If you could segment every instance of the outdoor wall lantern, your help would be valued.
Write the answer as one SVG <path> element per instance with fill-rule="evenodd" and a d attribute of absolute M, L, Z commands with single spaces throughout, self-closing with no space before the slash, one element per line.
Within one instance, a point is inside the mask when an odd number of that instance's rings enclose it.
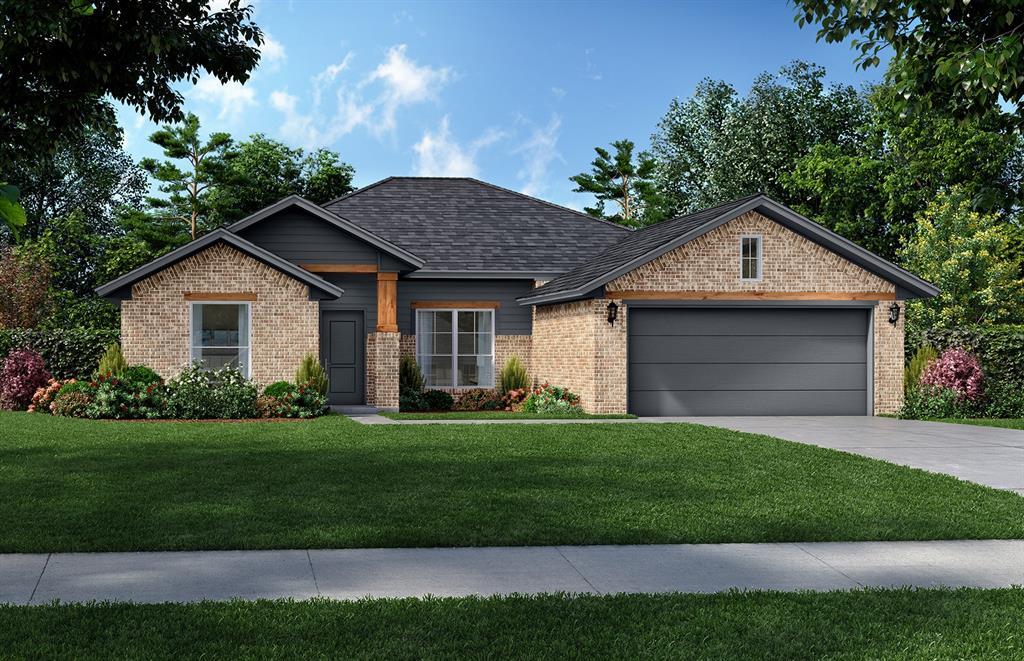
<path fill-rule="evenodd" d="M 899 319 L 900 313 L 900 308 L 899 304 L 895 302 L 890 305 L 889 310 L 889 321 L 891 325 L 896 325 Z"/>
<path fill-rule="evenodd" d="M 610 325 L 614 325 L 614 323 L 617 318 L 618 309 L 618 305 L 613 301 L 608 303 L 607 308 L 608 314 L 607 319 Z"/>

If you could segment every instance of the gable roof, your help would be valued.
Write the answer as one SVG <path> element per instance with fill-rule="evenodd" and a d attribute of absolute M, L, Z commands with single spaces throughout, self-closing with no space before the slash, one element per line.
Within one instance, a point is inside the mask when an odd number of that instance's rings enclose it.
<path fill-rule="evenodd" d="M 721 205 L 663 222 L 634 232 L 616 246 L 605 251 L 578 267 L 536 289 L 528 295 L 517 299 L 523 305 L 550 303 L 587 297 L 590 293 L 618 277 L 750 211 L 756 211 L 804 237 L 829 249 L 861 267 L 897 285 L 910 298 L 935 296 L 939 290 L 929 283 L 767 197 L 760 193 L 731 201 Z"/>
<path fill-rule="evenodd" d="M 471 178 L 409 177 L 389 177 L 323 205 L 331 212 L 422 257 L 425 263 L 416 277 L 441 277 L 459 272 L 502 274 L 506 277 L 554 276 L 575 267 L 588 258 L 618 243 L 633 233 L 627 228 L 541 200 Z"/>
<path fill-rule="evenodd" d="M 95 291 L 100 297 L 119 298 L 129 298 L 131 285 L 186 258 L 218 243 L 223 243 L 333 298 L 341 297 L 344 293 L 343 289 L 222 228 L 211 232 L 115 279 L 99 287 Z M 129 293 L 125 295 L 126 288 Z"/>
<path fill-rule="evenodd" d="M 226 229 L 235 233 L 273 216 L 284 209 L 294 206 L 304 210 L 345 232 L 350 234 L 371 245 L 383 252 L 417 269 L 423 267 L 425 261 L 414 253 L 399 246 L 357 224 L 305 199 L 297 195 L 291 195 L 230 225 Z"/>

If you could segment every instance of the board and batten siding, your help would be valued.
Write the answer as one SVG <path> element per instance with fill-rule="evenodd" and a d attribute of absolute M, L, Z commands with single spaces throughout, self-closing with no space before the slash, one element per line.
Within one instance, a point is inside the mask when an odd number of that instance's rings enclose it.
<path fill-rule="evenodd" d="M 301 209 L 290 208 L 240 231 L 241 237 L 293 263 L 378 264 L 377 249 Z"/>

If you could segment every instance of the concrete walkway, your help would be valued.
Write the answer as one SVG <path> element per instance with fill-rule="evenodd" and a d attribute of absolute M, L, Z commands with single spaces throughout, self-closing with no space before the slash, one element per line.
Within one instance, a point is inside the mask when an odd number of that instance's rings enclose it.
<path fill-rule="evenodd" d="M 177 552 L 0 555 L 0 603 L 36 604 L 98 600 L 152 602 L 271 598 L 337 598 L 482 595 L 549 592 L 598 593 L 714 592 L 730 589 L 831 590 L 873 586 L 959 586 L 1002 587 L 1024 584 L 1024 540 L 966 541 L 597 546 Z"/>

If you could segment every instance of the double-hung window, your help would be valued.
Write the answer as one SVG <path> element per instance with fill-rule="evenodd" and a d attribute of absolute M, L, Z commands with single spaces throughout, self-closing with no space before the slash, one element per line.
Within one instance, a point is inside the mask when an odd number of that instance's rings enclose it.
<path fill-rule="evenodd" d="M 489 388 L 494 386 L 494 311 L 490 309 L 418 309 L 416 313 L 416 335 L 417 359 L 424 376 L 425 385 L 432 388 L 445 387 L 476 387 Z"/>
<path fill-rule="evenodd" d="M 234 367 L 248 377 L 250 373 L 250 360 L 251 338 L 250 330 L 251 308 L 249 303 L 222 303 L 192 302 L 190 310 L 190 358 L 192 362 L 198 361 L 205 369 L 214 370 L 229 366 Z"/>
<path fill-rule="evenodd" d="M 745 235 L 740 238 L 740 260 L 741 280 L 748 281 L 756 281 L 761 279 L 762 271 L 762 238 L 758 235 Z"/>

